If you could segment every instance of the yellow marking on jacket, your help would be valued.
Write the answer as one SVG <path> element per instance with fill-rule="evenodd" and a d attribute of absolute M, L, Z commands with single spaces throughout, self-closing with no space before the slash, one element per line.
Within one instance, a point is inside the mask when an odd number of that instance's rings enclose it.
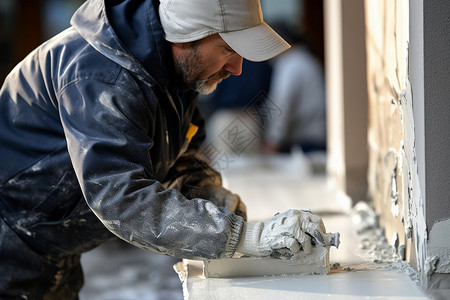
<path fill-rule="evenodd" d="M 191 123 L 185 137 L 188 141 L 188 143 L 190 143 L 193 137 L 197 132 L 198 130 L 198 126 L 195 125 Z"/>

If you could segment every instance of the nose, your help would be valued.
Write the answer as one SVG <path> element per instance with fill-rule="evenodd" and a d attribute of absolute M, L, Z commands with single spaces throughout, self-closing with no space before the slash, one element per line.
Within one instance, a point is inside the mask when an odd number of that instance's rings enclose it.
<path fill-rule="evenodd" d="M 232 75 L 239 76 L 242 72 L 243 57 L 236 53 L 232 55 L 232 56 L 225 66 L 225 70 L 231 73 Z"/>

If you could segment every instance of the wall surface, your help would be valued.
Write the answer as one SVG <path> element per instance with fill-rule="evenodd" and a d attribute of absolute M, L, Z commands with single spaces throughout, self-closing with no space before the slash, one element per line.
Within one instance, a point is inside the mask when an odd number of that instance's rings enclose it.
<path fill-rule="evenodd" d="M 439 0 L 441 1 L 423 1 L 423 19 L 424 75 L 424 115 L 423 120 L 426 137 L 423 143 L 425 149 L 424 162 L 424 191 L 426 202 L 426 217 L 427 225 L 430 229 L 437 222 L 450 218 L 450 157 L 449 153 L 450 147 L 450 103 L 449 99 L 450 89 L 450 5 L 449 1 Z"/>
<path fill-rule="evenodd" d="M 376 211 L 380 217 L 380 225 L 385 228 L 387 238 L 419 272 L 425 287 L 434 273 L 450 273 L 450 244 L 447 239 L 450 228 L 450 158 L 448 154 L 450 147 L 450 102 L 448 101 L 450 72 L 449 64 L 450 56 L 448 49 L 450 45 L 450 3 L 446 1 L 435 1 L 427 2 L 412 0 L 366 0 L 366 36 L 369 101 L 369 129 L 368 133 L 369 155 L 369 194 Z"/>
<path fill-rule="evenodd" d="M 388 1 L 366 0 L 366 39 L 368 71 L 369 113 L 369 129 L 368 134 L 369 156 L 369 194 L 376 211 L 380 217 L 380 225 L 385 228 L 387 238 L 415 268 L 422 269 L 424 263 L 426 236 L 423 199 L 420 192 L 420 187 L 416 161 L 413 104 L 413 99 L 408 75 L 409 15 L 409 2 L 405 0 Z"/>
<path fill-rule="evenodd" d="M 411 63 L 410 70 L 410 75 L 414 101 L 414 118 L 416 122 L 416 139 L 417 159 L 421 190 L 424 197 L 426 222 L 428 237 L 426 248 L 425 271 L 428 287 L 436 295 L 446 295 L 445 299 L 450 293 L 450 242 L 448 238 L 450 230 L 450 156 L 448 155 L 450 147 L 450 102 L 448 98 L 450 91 L 450 54 L 448 50 L 450 46 L 450 3 L 444 0 L 436 1 L 428 1 L 410 0 L 410 61 L 420 63 Z"/>

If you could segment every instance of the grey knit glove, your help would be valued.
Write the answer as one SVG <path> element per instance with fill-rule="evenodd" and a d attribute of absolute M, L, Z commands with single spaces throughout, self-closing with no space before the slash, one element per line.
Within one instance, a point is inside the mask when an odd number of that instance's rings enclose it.
<path fill-rule="evenodd" d="M 185 184 L 183 187 L 183 194 L 190 199 L 195 198 L 200 198 L 204 199 L 209 200 L 218 207 L 223 207 L 228 209 L 232 211 L 239 216 L 243 217 L 244 221 L 247 219 L 247 211 L 245 203 L 241 200 L 240 196 L 231 192 L 220 185 L 211 184 L 203 186 L 194 186 Z"/>
<path fill-rule="evenodd" d="M 285 212 L 276 214 L 272 219 L 267 222 L 245 222 L 239 243 L 236 251 L 243 254 L 251 256 L 268 256 L 276 252 L 282 252 L 286 253 L 287 249 L 292 255 L 302 250 L 307 253 L 311 253 L 312 242 L 319 246 L 325 246 L 325 227 L 321 218 L 307 211 L 293 210 L 289 210 Z"/>

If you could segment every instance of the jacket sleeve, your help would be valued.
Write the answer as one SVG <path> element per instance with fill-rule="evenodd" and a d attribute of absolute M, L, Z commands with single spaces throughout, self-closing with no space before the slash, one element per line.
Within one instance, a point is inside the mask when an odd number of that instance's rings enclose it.
<path fill-rule="evenodd" d="M 201 198 L 209 200 L 216 206 L 229 209 L 246 220 L 247 218 L 245 205 L 238 195 L 234 194 L 230 191 L 222 186 L 222 178 L 220 173 L 212 168 L 205 160 L 199 150 L 205 138 L 205 129 L 203 117 L 198 107 L 196 106 L 192 120 L 192 123 L 198 126 L 198 130 L 192 139 L 186 152 L 179 157 L 168 173 L 167 179 L 164 184 L 168 187 L 177 189 L 186 197 L 190 199 L 195 198 Z"/>
<path fill-rule="evenodd" d="M 155 129 L 153 110 L 141 94 L 139 89 L 131 84 L 125 87 L 94 80 L 81 80 L 70 85 L 60 93 L 59 109 L 71 160 L 84 196 L 91 209 L 109 230 L 124 240 L 136 246 L 156 252 L 182 258 L 213 258 L 231 257 L 236 249 L 244 219 L 223 208 L 219 208 L 209 201 L 199 198 L 188 199 L 175 189 L 168 189 L 155 179 L 150 153 L 153 141 L 151 137 Z"/>

